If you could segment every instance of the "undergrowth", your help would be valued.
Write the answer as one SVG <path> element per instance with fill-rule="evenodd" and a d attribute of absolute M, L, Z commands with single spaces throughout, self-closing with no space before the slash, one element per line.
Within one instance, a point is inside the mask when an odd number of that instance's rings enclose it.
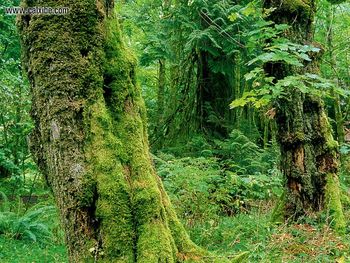
<path fill-rule="evenodd" d="M 350 242 L 347 235 L 338 237 L 327 225 L 327 213 L 320 219 L 304 218 L 295 223 L 277 224 L 271 223 L 271 213 L 283 188 L 283 179 L 277 168 L 278 158 L 275 148 L 262 149 L 252 142 L 240 132 L 234 131 L 229 139 L 222 141 L 207 142 L 202 138 L 196 137 L 184 147 L 189 151 L 180 157 L 177 153 L 176 148 L 168 149 L 153 156 L 156 169 L 164 184 L 178 215 L 195 243 L 208 250 L 229 258 L 245 252 L 249 253 L 246 262 L 350 262 Z M 42 262 L 68 262 L 66 250 L 63 244 L 63 234 L 58 221 L 58 215 L 50 198 L 43 202 L 38 198 L 38 204 L 32 205 L 24 204 L 20 194 L 14 199 L 8 200 L 7 194 L 1 193 L 0 202 L 0 262 L 17 262 L 21 263 Z M 349 199 L 346 183 L 348 172 L 345 166 L 342 172 L 342 187 L 345 199 Z M 30 191 L 39 197 L 46 194 L 41 185 L 37 183 L 35 189 Z M 350 220 L 350 206 L 345 206 L 346 220 Z M 22 190 L 15 193 L 28 193 Z"/>
<path fill-rule="evenodd" d="M 349 250 L 350 248 L 350 243 L 347 237 L 342 237 L 337 235 L 328 227 L 324 224 L 320 224 L 316 222 L 276 225 L 270 224 L 270 213 L 274 203 L 272 202 L 257 203 L 257 207 L 246 213 L 242 213 L 233 217 L 221 217 L 216 221 L 212 220 L 202 223 L 197 223 L 188 228 L 190 234 L 195 242 L 209 250 L 217 251 L 221 254 L 228 255 L 236 254 L 242 251 L 249 251 L 249 255 L 248 262 L 337 262 L 349 262 L 350 258 Z"/>
<path fill-rule="evenodd" d="M 222 141 L 216 140 L 210 143 L 202 137 L 195 137 L 182 149 L 185 154 L 181 157 L 177 156 L 179 146 L 170 148 L 162 152 L 158 152 L 154 158 L 158 173 L 162 179 L 169 194 L 181 217 L 186 218 L 189 222 L 195 220 L 204 220 L 210 217 L 227 215 L 231 216 L 241 212 L 248 211 L 256 200 L 264 200 L 278 198 L 282 192 L 282 177 L 276 166 L 277 156 L 275 149 L 271 147 L 265 150 L 260 148 L 239 131 L 233 129 L 229 139 Z"/>

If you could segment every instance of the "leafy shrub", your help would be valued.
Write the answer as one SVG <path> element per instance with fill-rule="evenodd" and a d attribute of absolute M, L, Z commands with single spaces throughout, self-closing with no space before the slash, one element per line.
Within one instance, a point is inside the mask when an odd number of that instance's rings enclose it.
<path fill-rule="evenodd" d="M 232 215 L 247 210 L 253 202 L 279 196 L 282 191 L 282 177 L 277 168 L 277 149 L 273 147 L 262 149 L 247 137 L 240 130 L 233 130 L 227 140 L 214 140 L 211 144 L 202 136 L 193 137 L 187 144 L 166 149 L 167 153 L 160 153 L 155 158 L 159 175 L 163 178 L 165 186 L 180 216 L 187 219 L 189 223 L 195 220 L 201 220 L 214 217 L 221 214 Z"/>

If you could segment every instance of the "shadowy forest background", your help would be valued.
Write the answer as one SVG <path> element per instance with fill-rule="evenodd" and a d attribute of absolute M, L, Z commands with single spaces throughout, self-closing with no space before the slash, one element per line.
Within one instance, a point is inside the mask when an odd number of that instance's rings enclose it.
<path fill-rule="evenodd" d="M 350 105 L 349 96 L 350 74 L 350 2 L 321 0 L 315 1 L 280 1 L 180 0 L 146 0 L 128 1 L 115 2 L 118 23 L 126 46 L 131 52 L 130 57 L 137 62 L 135 85 L 140 88 L 147 112 L 149 142 L 152 161 L 179 218 L 194 243 L 214 253 L 210 256 L 221 262 L 223 258 L 246 262 L 350 262 L 350 191 Z M 29 147 L 35 123 L 31 118 L 32 96 L 26 63 L 30 47 L 25 47 L 25 30 L 19 20 L 0 11 L 0 262 L 69 262 L 62 224 L 52 191 L 47 185 L 48 180 L 37 166 Z M 19 1 L 0 0 L 0 9 L 20 5 Z M 107 104 L 114 89 L 106 85 L 103 92 Z M 98 250 L 91 246 L 90 254 Z"/>

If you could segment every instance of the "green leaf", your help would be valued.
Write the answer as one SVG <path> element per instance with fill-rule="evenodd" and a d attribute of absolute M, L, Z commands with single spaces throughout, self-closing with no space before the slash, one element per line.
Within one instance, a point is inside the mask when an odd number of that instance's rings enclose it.
<path fill-rule="evenodd" d="M 238 99 L 237 99 L 233 101 L 230 105 L 230 109 L 235 109 L 233 108 L 241 107 L 245 106 L 248 102 L 246 99 L 242 98 Z"/>
<path fill-rule="evenodd" d="M 290 26 L 286 24 L 276 24 L 275 27 L 278 31 L 283 31 L 290 28 L 292 26 Z"/>
<path fill-rule="evenodd" d="M 250 16 L 250 15 L 258 13 L 257 12 L 257 11 L 253 3 L 249 3 L 246 7 L 241 10 L 241 13 L 246 16 Z"/>
<path fill-rule="evenodd" d="M 306 61 L 311 61 L 310 57 L 305 53 L 297 53 L 297 56 Z"/>
<path fill-rule="evenodd" d="M 258 67 L 259 68 L 256 68 L 248 73 L 244 75 L 245 79 L 248 81 L 257 77 L 262 73 L 265 71 L 263 69 Z"/>
<path fill-rule="evenodd" d="M 233 13 L 229 16 L 229 20 L 232 22 L 234 22 L 238 19 L 241 19 L 242 18 L 240 14 L 236 12 L 237 13 Z"/>

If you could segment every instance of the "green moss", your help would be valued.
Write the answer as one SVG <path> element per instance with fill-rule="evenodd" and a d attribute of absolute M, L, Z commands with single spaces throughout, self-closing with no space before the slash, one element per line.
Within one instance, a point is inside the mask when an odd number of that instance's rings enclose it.
<path fill-rule="evenodd" d="M 321 134 L 325 139 L 326 143 L 326 147 L 332 152 L 334 151 L 338 151 L 339 146 L 337 141 L 335 140 L 334 140 L 331 126 L 328 120 L 328 118 L 325 112 L 323 111 L 320 117 L 320 122 Z"/>
<path fill-rule="evenodd" d="M 305 141 L 305 134 L 302 132 L 298 131 L 294 134 L 294 138 L 293 139 L 297 142 L 301 142 Z"/>
<path fill-rule="evenodd" d="M 309 15 L 311 10 L 310 5 L 311 5 L 311 1 L 309 0 L 285 0 L 281 2 L 283 3 L 283 8 L 291 12 L 294 12 L 302 10 L 302 11 L 305 15 Z"/>
<path fill-rule="evenodd" d="M 155 220 L 142 225 L 138 230 L 139 232 L 137 247 L 138 254 L 137 255 L 137 262 L 143 263 L 160 262 L 167 262 L 171 263 L 176 262 L 176 256 L 177 250 L 169 244 L 173 243 L 172 242 L 172 237 L 170 232 L 166 224 L 160 220 Z"/>
<path fill-rule="evenodd" d="M 340 190 L 338 178 L 335 174 L 328 173 L 326 179 L 327 181 L 325 193 L 325 200 L 326 208 L 329 213 L 331 220 L 331 224 L 338 233 L 345 233 L 346 223 L 341 202 Z"/>
<path fill-rule="evenodd" d="M 105 52 L 104 73 L 105 88 L 109 89 L 110 95 L 106 102 L 114 106 L 111 108 L 114 113 L 118 114 L 124 111 L 125 104 L 128 98 L 132 100 L 138 96 L 137 91 L 136 80 L 134 70 L 135 72 L 136 59 L 124 45 L 122 41 L 119 25 L 116 19 L 108 19 L 105 21 L 106 33 L 106 39 L 104 47 Z"/>
<path fill-rule="evenodd" d="M 104 47 L 105 53 L 103 66 L 104 86 L 104 94 L 96 94 L 93 102 L 86 112 L 90 121 L 88 125 L 91 141 L 87 151 L 91 169 L 96 177 L 98 199 L 96 207 L 96 216 L 100 224 L 101 247 L 106 262 L 175 262 L 177 249 L 167 222 L 166 215 L 148 152 L 148 143 L 143 120 L 141 114 L 143 105 L 140 90 L 135 84 L 134 67 L 135 61 L 124 48 L 117 22 L 113 20 L 106 20 L 106 43 Z"/>
<path fill-rule="evenodd" d="M 134 258 L 134 240 L 136 235 L 133 223 L 133 217 L 130 204 L 130 187 L 125 179 L 124 168 L 119 160 L 117 149 L 122 147 L 122 142 L 112 133 L 113 127 L 112 120 L 104 104 L 101 93 L 98 100 L 88 108 L 90 124 L 88 125 L 90 133 L 90 143 L 86 151 L 87 159 L 97 185 L 97 193 L 98 199 L 96 205 L 96 219 L 99 224 L 99 237 L 102 241 L 101 247 L 104 256 L 108 262 L 133 262 Z"/>
<path fill-rule="evenodd" d="M 79 193 L 81 194 L 77 196 L 77 197 L 79 204 L 80 207 L 83 208 L 90 207 L 94 202 L 95 195 L 96 191 L 96 183 L 91 174 L 87 173 L 82 179 L 81 188 L 83 189 L 78 192 Z"/>

